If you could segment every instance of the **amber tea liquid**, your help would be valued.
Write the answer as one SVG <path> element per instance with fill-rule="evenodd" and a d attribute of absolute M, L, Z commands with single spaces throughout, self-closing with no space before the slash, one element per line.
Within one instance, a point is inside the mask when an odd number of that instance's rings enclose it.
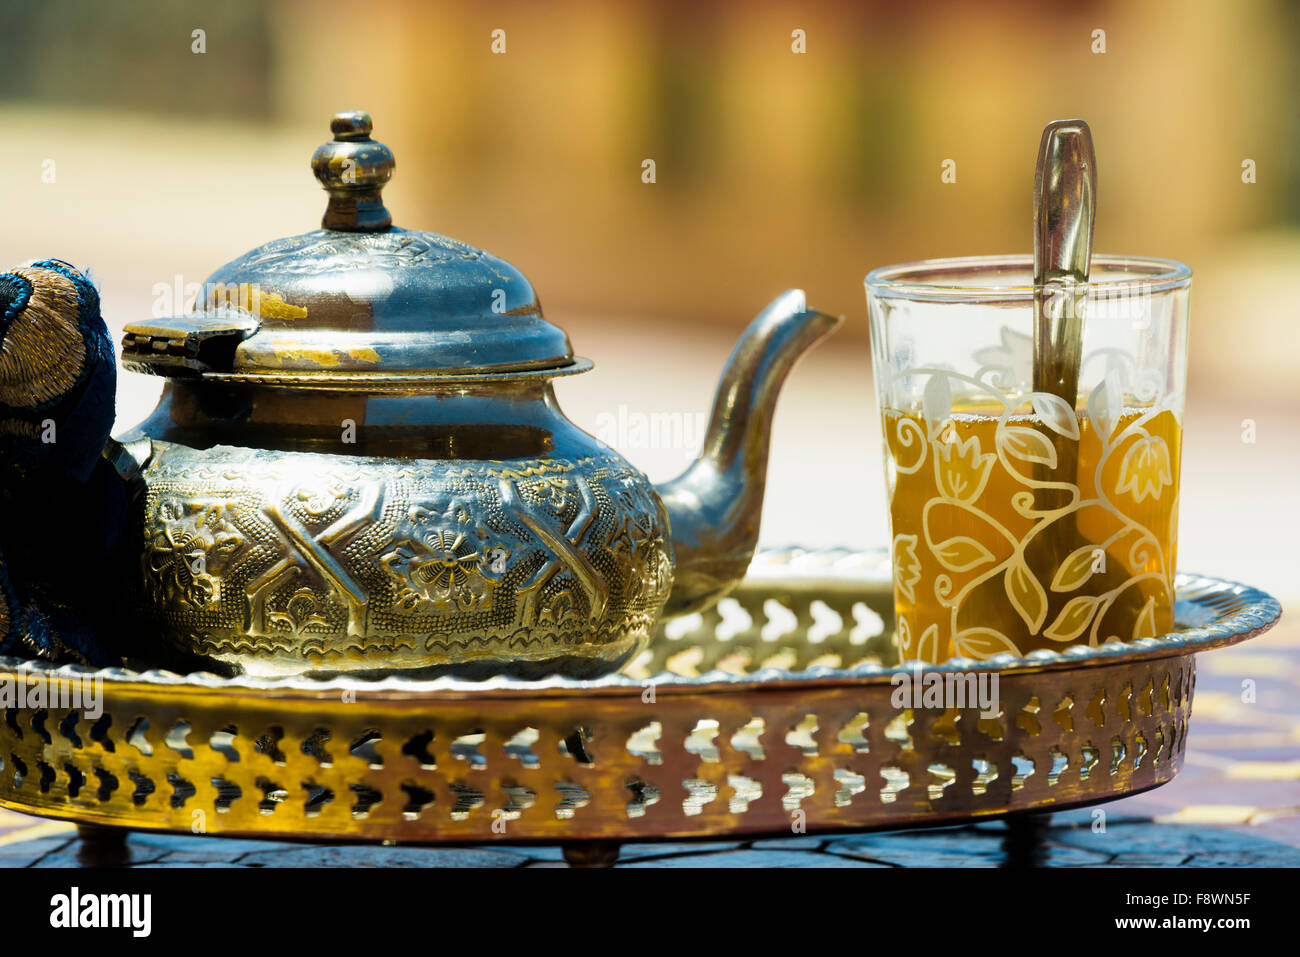
<path fill-rule="evenodd" d="M 898 637 L 903 660 L 938 662 L 957 656 L 981 659 L 1006 651 L 1020 656 L 1036 649 L 1100 644 L 1115 637 L 1125 641 L 1171 631 L 1182 428 L 1172 410 L 1125 408 L 1111 419 L 1061 411 L 1049 422 L 1038 415 L 958 411 L 938 423 L 928 423 L 920 413 L 884 412 Z"/>

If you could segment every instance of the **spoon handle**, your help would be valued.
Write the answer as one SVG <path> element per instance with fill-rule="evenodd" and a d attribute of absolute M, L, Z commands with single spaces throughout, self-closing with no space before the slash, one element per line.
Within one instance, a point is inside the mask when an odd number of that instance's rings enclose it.
<path fill-rule="evenodd" d="M 1091 132 L 1085 121 L 1074 119 L 1049 122 L 1043 132 L 1037 160 L 1034 191 L 1034 272 L 1035 300 L 1033 390 L 1055 394 L 1074 407 L 1077 397 L 1082 335 L 1082 292 L 1074 286 L 1088 282 L 1097 186 L 1095 156 Z"/>

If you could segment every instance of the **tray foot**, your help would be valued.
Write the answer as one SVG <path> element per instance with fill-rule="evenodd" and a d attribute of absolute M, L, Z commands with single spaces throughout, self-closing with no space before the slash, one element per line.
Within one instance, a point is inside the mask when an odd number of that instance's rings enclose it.
<path fill-rule="evenodd" d="M 126 828 L 81 823 L 77 825 L 80 841 L 77 852 L 79 864 L 84 867 L 116 867 L 123 866 L 128 862 L 127 838 L 131 831 Z"/>
<path fill-rule="evenodd" d="M 562 845 L 563 857 L 570 867 L 612 867 L 618 859 L 622 842 L 610 840 L 584 840 L 567 842 Z"/>
<path fill-rule="evenodd" d="M 1005 858 L 1002 866 L 1009 868 L 1039 867 L 1044 864 L 1045 850 L 1044 839 L 1051 820 L 1051 812 L 1023 812 L 1010 814 L 1006 818 L 1007 831 L 1002 843 Z"/>

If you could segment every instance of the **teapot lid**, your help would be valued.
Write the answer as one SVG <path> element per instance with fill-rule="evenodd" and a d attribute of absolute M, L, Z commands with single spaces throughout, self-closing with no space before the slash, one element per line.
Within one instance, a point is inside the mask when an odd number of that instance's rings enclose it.
<path fill-rule="evenodd" d="M 370 138 L 372 123 L 367 112 L 336 113 L 330 125 L 335 138 L 316 150 L 310 165 L 330 198 L 319 230 L 268 242 L 218 269 L 205 283 L 202 300 L 192 314 L 127 325 L 121 355 L 126 368 L 155 374 L 324 388 L 401 387 L 428 381 L 567 375 L 590 368 L 590 362 L 574 356 L 566 333 L 546 320 L 532 285 L 516 267 L 480 249 L 436 233 L 395 227 L 380 194 L 396 163 L 389 147 Z"/>

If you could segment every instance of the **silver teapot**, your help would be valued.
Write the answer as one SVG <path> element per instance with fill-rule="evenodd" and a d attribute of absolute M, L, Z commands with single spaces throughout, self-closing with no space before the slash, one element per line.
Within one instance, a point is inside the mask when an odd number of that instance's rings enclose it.
<path fill-rule="evenodd" d="M 680 477 L 656 488 L 621 456 L 571 423 L 558 408 L 551 380 L 592 368 L 544 316 L 534 288 L 517 268 L 479 249 L 438 234 L 394 227 L 380 193 L 395 168 L 389 148 L 371 138 L 370 116 L 348 111 L 332 118 L 334 139 L 317 150 L 310 165 L 330 197 L 320 230 L 266 243 L 214 272 L 194 313 L 126 326 L 121 355 L 126 368 L 168 377 L 160 403 L 146 421 L 118 439 L 119 458 L 142 486 L 137 521 L 142 543 L 142 611 L 172 652 L 209 668 L 258 675 L 337 672 L 592 677 L 617 669 L 645 647 L 659 616 L 692 612 L 718 600 L 743 577 L 756 544 L 774 402 L 795 360 L 841 320 L 809 309 L 798 289 L 781 294 L 748 327 L 725 366 L 701 455 Z"/>

